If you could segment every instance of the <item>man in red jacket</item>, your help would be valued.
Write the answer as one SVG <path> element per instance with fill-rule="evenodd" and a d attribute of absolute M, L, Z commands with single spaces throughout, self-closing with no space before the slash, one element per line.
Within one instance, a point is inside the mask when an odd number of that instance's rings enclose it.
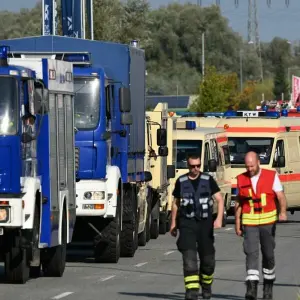
<path fill-rule="evenodd" d="M 246 265 L 247 275 L 246 279 L 247 291 L 244 299 L 253 300 L 257 300 L 257 287 L 259 280 L 259 244 L 261 245 L 262 257 L 262 269 L 264 281 L 263 295 L 263 299 L 272 299 L 272 293 L 273 283 L 275 279 L 275 259 L 274 255 L 275 243 L 275 233 L 277 217 L 277 211 L 276 202 L 278 198 L 280 207 L 279 220 L 283 221 L 287 220 L 286 209 L 286 198 L 283 189 L 276 171 L 264 169 L 260 168 L 260 163 L 259 156 L 254 152 L 248 152 L 245 158 L 245 166 L 247 171 L 237 177 L 238 199 L 235 209 L 235 214 L 236 234 L 239 236 L 244 236 L 244 241 L 243 245 L 246 258 Z"/>

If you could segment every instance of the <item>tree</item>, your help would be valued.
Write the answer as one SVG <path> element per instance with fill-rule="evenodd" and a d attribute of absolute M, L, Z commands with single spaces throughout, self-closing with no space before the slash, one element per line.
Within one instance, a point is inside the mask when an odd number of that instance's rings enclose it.
<path fill-rule="evenodd" d="M 238 83 L 237 76 L 235 73 L 223 74 L 217 72 L 215 67 L 211 66 L 206 69 L 205 78 L 200 85 L 200 91 L 199 96 L 191 105 L 190 110 L 197 112 L 212 112 L 225 111 L 229 105 L 230 106 L 237 107 Z"/>
<path fill-rule="evenodd" d="M 274 87 L 273 92 L 276 100 L 284 100 L 289 98 L 289 87 L 286 77 L 287 79 L 286 72 L 286 67 L 283 61 L 283 59 L 284 58 L 280 57 L 277 62 L 276 67 L 275 65 L 274 85 Z M 282 99 L 282 94 L 283 94 L 285 99 Z"/>
<path fill-rule="evenodd" d="M 259 62 L 257 54 L 253 47 L 244 41 L 240 35 L 232 30 L 227 19 L 223 16 L 219 7 L 214 5 L 207 7 L 201 7 L 191 3 L 180 4 L 174 3 L 155 9 L 150 10 L 148 0 L 94 0 L 94 34 L 96 40 L 119 42 L 127 44 L 133 39 L 139 40 L 141 47 L 145 50 L 147 69 L 147 90 L 152 93 L 167 94 L 184 94 L 188 95 L 197 94 L 201 78 L 202 60 L 202 44 L 201 33 L 205 32 L 205 64 L 215 66 L 219 73 L 240 73 L 240 59 L 242 63 L 242 72 L 244 84 L 259 77 L 260 73 Z M 42 15 L 41 2 L 32 10 L 22 9 L 18 14 L 5 11 L 0 12 L 0 39 L 6 39 L 30 36 L 37 36 L 41 35 Z M 300 65 L 300 45 L 291 46 L 286 40 L 276 37 L 269 43 L 262 43 L 262 55 L 264 75 L 264 81 L 274 79 L 275 69 L 279 69 L 278 60 L 282 56 L 282 70 L 293 66 L 290 77 Z M 278 78 L 276 86 L 282 85 L 283 75 Z M 254 102 L 252 93 L 248 98 L 250 107 Z M 58 34 L 61 34 L 61 21 L 58 25 Z M 265 94 L 272 95 L 269 89 Z M 59 22 L 61 18 L 59 9 Z M 255 89 L 259 86 L 255 83 Z"/>

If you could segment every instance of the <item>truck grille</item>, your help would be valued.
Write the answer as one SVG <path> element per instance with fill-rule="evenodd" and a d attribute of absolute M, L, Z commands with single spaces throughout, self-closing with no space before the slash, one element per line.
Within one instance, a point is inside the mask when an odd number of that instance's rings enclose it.
<path fill-rule="evenodd" d="M 79 147 L 75 147 L 75 171 L 77 172 L 79 169 L 79 160 L 80 152 Z"/>

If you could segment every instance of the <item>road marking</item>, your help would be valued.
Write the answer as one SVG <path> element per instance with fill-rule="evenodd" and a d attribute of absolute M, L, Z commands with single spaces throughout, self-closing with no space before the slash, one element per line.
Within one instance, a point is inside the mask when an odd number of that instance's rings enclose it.
<path fill-rule="evenodd" d="M 67 292 L 60 294 L 52 298 L 53 299 L 58 300 L 56 299 L 60 299 L 68 296 L 74 293 L 75 292 Z"/>
<path fill-rule="evenodd" d="M 144 262 L 142 263 L 136 264 L 135 267 L 140 267 L 144 265 L 148 264 L 148 262 Z"/>
<path fill-rule="evenodd" d="M 115 277 L 116 277 L 116 275 L 113 275 L 106 277 L 99 280 L 100 281 L 104 282 L 105 281 L 109 280 Z"/>
<path fill-rule="evenodd" d="M 165 252 L 164 255 L 169 255 L 175 252 L 176 251 L 167 251 L 169 252 Z"/>
<path fill-rule="evenodd" d="M 233 228 L 226 228 L 225 231 L 229 231 L 234 229 Z"/>

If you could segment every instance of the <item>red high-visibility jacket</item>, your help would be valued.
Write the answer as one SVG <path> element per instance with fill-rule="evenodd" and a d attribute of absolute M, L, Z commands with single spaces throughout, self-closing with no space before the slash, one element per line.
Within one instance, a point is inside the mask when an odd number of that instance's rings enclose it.
<path fill-rule="evenodd" d="M 276 172 L 272 170 L 261 169 L 261 173 L 257 183 L 256 192 L 254 192 L 251 182 L 251 180 L 247 172 L 244 173 L 237 176 L 237 186 L 239 193 L 239 198 L 241 202 L 242 210 L 242 225 L 248 225 L 253 226 L 260 225 L 271 224 L 277 221 L 276 195 L 272 188 L 273 188 L 273 185 Z"/>

